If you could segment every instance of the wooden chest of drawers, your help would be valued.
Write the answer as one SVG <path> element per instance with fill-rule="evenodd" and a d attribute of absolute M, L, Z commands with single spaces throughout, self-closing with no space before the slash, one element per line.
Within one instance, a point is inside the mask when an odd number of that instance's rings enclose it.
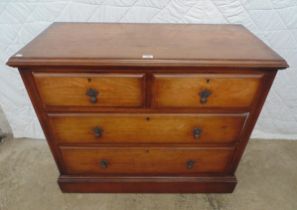
<path fill-rule="evenodd" d="M 63 192 L 232 192 L 236 184 L 235 172 L 266 97 L 278 69 L 285 69 L 288 65 L 284 60 L 244 28 L 238 25 L 185 25 L 163 24 L 97 24 L 75 23 L 55 23 L 39 36 L 9 59 L 8 65 L 18 67 L 41 124 L 60 173 L 58 182 Z"/>

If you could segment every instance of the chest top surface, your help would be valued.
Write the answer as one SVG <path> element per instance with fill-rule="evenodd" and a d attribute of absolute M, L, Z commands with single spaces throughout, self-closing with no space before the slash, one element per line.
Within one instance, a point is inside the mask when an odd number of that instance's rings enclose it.
<path fill-rule="evenodd" d="M 260 40 L 241 25 L 228 25 L 186 24 L 122 24 L 116 23 L 112 24 L 102 23 L 55 23 L 50 26 L 36 38 L 9 59 L 8 65 L 16 67 L 26 66 L 51 65 L 69 66 L 70 65 L 86 66 L 103 65 L 110 65 L 141 66 L 145 65 L 160 66 L 216 66 L 223 67 L 286 68 L 288 63 Z"/>

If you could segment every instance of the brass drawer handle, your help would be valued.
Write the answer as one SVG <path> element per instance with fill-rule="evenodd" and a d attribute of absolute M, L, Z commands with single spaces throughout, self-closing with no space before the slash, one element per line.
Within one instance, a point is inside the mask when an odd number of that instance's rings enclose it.
<path fill-rule="evenodd" d="M 102 137 L 103 131 L 103 129 L 99 127 L 96 127 L 92 129 L 93 132 L 96 138 L 98 138 Z"/>
<path fill-rule="evenodd" d="M 200 98 L 200 103 L 203 104 L 207 103 L 208 97 L 212 94 L 210 90 L 206 89 L 202 90 L 199 94 Z"/>
<path fill-rule="evenodd" d="M 90 102 L 94 104 L 95 103 L 97 102 L 97 97 L 99 94 L 97 90 L 92 88 L 90 88 L 86 91 L 86 95 L 90 97 Z"/>
<path fill-rule="evenodd" d="M 100 166 L 101 168 L 106 169 L 108 167 L 109 163 L 108 161 L 103 159 L 103 160 L 100 161 Z"/>
<path fill-rule="evenodd" d="M 199 139 L 200 138 L 202 133 L 202 129 L 200 128 L 194 128 L 193 131 L 193 136 L 195 139 Z"/>
<path fill-rule="evenodd" d="M 196 162 L 197 161 L 192 160 L 188 160 L 186 163 L 187 169 L 192 169 L 194 166 Z"/>

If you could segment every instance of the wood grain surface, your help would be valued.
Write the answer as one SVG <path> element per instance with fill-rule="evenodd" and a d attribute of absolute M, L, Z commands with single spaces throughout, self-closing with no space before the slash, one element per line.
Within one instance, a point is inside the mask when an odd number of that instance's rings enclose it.
<path fill-rule="evenodd" d="M 45 106 L 82 106 L 115 107 L 121 106 L 122 107 L 139 107 L 143 105 L 144 101 L 144 85 L 143 74 L 59 74 L 35 73 L 34 78 L 38 88 L 38 90 Z M 90 88 L 96 90 L 98 95 L 95 103 L 90 102 L 90 97 L 86 93 Z"/>
<path fill-rule="evenodd" d="M 8 65 L 13 66 L 60 65 L 91 66 L 109 65 L 116 66 L 161 66 L 218 66 L 255 67 L 286 68 L 288 65 L 281 57 L 267 46 L 241 25 L 231 25 L 227 24 L 223 25 L 195 24 L 145 24 L 75 23 L 54 23 L 45 31 L 35 39 L 9 59 Z"/>
<path fill-rule="evenodd" d="M 247 116 L 246 114 L 67 114 L 49 115 L 49 122 L 56 139 L 63 144 L 84 144 L 88 143 L 97 144 L 123 144 L 127 143 L 142 144 L 144 143 L 167 144 L 171 143 L 200 145 L 201 144 L 220 144 L 233 143 L 238 140 Z M 103 132 L 98 138 L 96 135 L 94 128 L 100 128 Z M 197 137 L 194 136 L 194 129 L 200 129 L 201 131 Z"/>
<path fill-rule="evenodd" d="M 131 147 L 127 148 L 117 147 L 94 147 L 88 148 L 62 147 L 61 150 L 66 168 L 66 174 L 92 175 L 105 174 L 124 175 L 122 174 L 131 175 L 166 175 L 173 174 L 178 175 L 204 173 L 224 173 L 228 168 L 228 164 L 231 159 L 233 152 L 233 148 L 213 148 L 209 149 L 191 148 L 169 148 L 165 147 L 161 148 L 147 147 Z M 107 162 L 107 166 L 103 168 L 100 164 L 103 160 Z M 188 168 L 188 161 L 194 161 L 192 168 Z"/>
<path fill-rule="evenodd" d="M 253 101 L 258 91 L 263 74 L 254 75 L 224 74 L 155 74 L 153 77 L 152 106 L 157 107 L 222 107 L 249 107 Z M 209 91 L 210 93 L 205 102 L 202 104 L 200 93 L 203 91 Z"/>

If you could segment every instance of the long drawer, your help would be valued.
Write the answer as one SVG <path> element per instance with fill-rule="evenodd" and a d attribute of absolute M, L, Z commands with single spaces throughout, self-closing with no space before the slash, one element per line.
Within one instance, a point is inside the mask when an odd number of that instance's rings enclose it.
<path fill-rule="evenodd" d="M 196 148 L 170 148 L 166 147 L 162 148 L 128 147 L 103 147 L 93 148 L 62 147 L 60 149 L 62 153 L 63 159 L 67 174 L 82 175 L 114 174 L 118 175 L 125 174 L 142 175 L 155 174 L 161 175 L 172 174 L 186 174 L 209 173 L 225 173 L 228 169 L 228 163 L 230 163 L 233 152 L 233 148 L 210 148 L 206 149 Z"/>
<path fill-rule="evenodd" d="M 248 114 L 51 114 L 49 117 L 49 123 L 55 137 L 59 143 L 77 144 L 90 143 L 98 144 L 107 143 L 115 144 L 118 143 L 156 143 L 160 144 L 165 143 L 191 144 L 233 143 L 238 139 Z"/>

